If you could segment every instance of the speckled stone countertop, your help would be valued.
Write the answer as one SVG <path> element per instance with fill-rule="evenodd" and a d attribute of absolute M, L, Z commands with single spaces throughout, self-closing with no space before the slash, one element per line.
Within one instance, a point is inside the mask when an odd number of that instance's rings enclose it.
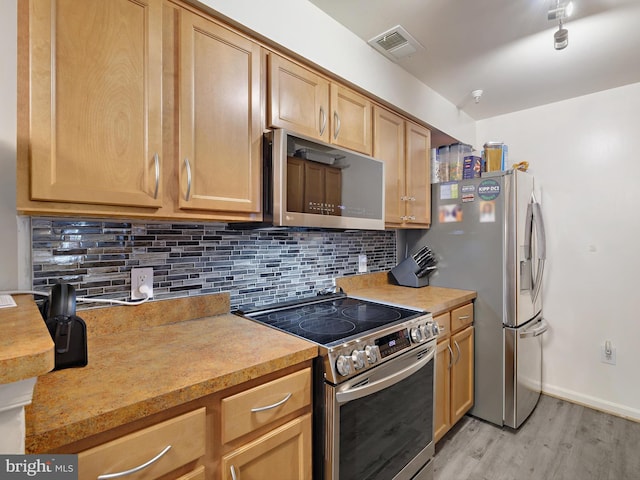
<path fill-rule="evenodd" d="M 38 378 L 32 404 L 26 408 L 26 453 L 42 453 L 244 382 L 313 358 L 318 354 L 314 344 L 228 313 L 229 309 L 228 295 L 207 295 L 199 297 L 149 302 L 135 307 L 115 307 L 77 312 L 87 322 L 89 363 L 86 367 L 66 369 L 52 372 Z"/>
<path fill-rule="evenodd" d="M 0 338 L 0 384 L 7 384 L 44 374 L 54 369 L 54 345 L 45 324 L 31 295 L 14 295 L 13 298 L 17 305 L 16 307 L 8 307 L 0 309 L 0 328 L 4 334 Z"/>
<path fill-rule="evenodd" d="M 420 288 L 404 287 L 389 283 L 387 271 L 369 274 L 343 277 L 336 280 L 336 285 L 342 287 L 348 295 L 418 308 L 431 312 L 434 317 L 439 314 L 465 304 L 476 298 L 476 292 L 472 291 L 438 287 L 428 286 Z"/>

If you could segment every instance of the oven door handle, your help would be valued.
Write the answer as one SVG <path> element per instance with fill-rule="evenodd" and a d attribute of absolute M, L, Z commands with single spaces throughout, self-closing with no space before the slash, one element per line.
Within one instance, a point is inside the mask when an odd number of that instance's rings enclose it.
<path fill-rule="evenodd" d="M 335 397 L 338 404 L 346 403 L 376 393 L 397 383 L 409 377 L 418 371 L 431 361 L 434 357 L 435 351 L 435 347 L 429 347 L 424 356 L 414 363 L 393 374 L 376 381 L 344 391 L 336 393 Z"/>

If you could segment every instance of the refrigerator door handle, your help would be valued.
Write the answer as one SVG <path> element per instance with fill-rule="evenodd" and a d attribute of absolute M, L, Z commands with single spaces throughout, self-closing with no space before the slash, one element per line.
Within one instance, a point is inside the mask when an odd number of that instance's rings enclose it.
<path fill-rule="evenodd" d="M 537 241 L 538 260 L 546 260 L 546 236 L 541 207 L 539 203 L 535 202 L 532 205 L 533 220 L 535 224 Z"/>
<path fill-rule="evenodd" d="M 518 333 L 520 338 L 528 338 L 540 336 L 548 330 L 549 326 L 545 319 L 541 319 L 538 327 Z"/>
<path fill-rule="evenodd" d="M 536 237 L 537 269 L 536 276 L 534 280 L 534 285 L 532 291 L 532 299 L 535 304 L 541 289 L 546 257 L 546 237 L 543 219 L 540 204 L 536 202 L 530 204 L 532 215 L 531 220 L 532 218 L 531 230 L 535 224 Z M 531 235 L 529 232 L 529 239 Z"/>

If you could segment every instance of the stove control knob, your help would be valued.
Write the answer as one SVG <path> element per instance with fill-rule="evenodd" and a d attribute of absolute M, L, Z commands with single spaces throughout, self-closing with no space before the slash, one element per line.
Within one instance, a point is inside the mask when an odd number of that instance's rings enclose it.
<path fill-rule="evenodd" d="M 339 374 L 343 376 L 349 376 L 352 372 L 350 361 L 349 357 L 340 354 L 336 361 L 336 368 Z"/>
<path fill-rule="evenodd" d="M 371 346 L 369 345 L 365 347 L 365 352 L 367 359 L 370 364 L 373 364 L 377 362 L 379 357 L 378 354 L 379 350 L 378 350 L 377 346 Z"/>
<path fill-rule="evenodd" d="M 351 355 L 351 358 L 353 362 L 354 366 L 356 370 L 362 369 L 365 365 L 365 352 L 361 350 L 354 350 Z"/>
<path fill-rule="evenodd" d="M 421 329 L 418 327 L 413 327 L 415 328 L 411 328 L 410 333 L 411 339 L 414 343 L 418 343 L 422 341 L 423 339 L 423 335 Z"/>
<path fill-rule="evenodd" d="M 430 329 L 433 336 L 438 336 L 440 332 L 439 325 L 436 323 L 438 322 L 429 322 L 430 324 Z"/>
<path fill-rule="evenodd" d="M 423 339 L 429 339 L 432 335 L 430 327 L 428 324 L 426 324 L 419 327 Z"/>

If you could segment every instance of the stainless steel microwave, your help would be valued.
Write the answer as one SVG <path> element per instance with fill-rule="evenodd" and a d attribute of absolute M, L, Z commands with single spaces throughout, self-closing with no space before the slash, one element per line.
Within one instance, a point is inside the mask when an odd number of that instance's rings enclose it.
<path fill-rule="evenodd" d="M 325 144 L 279 129 L 265 133 L 263 140 L 263 167 L 264 221 L 274 226 L 378 230 L 384 229 L 384 162 L 368 156 L 331 145 Z"/>

